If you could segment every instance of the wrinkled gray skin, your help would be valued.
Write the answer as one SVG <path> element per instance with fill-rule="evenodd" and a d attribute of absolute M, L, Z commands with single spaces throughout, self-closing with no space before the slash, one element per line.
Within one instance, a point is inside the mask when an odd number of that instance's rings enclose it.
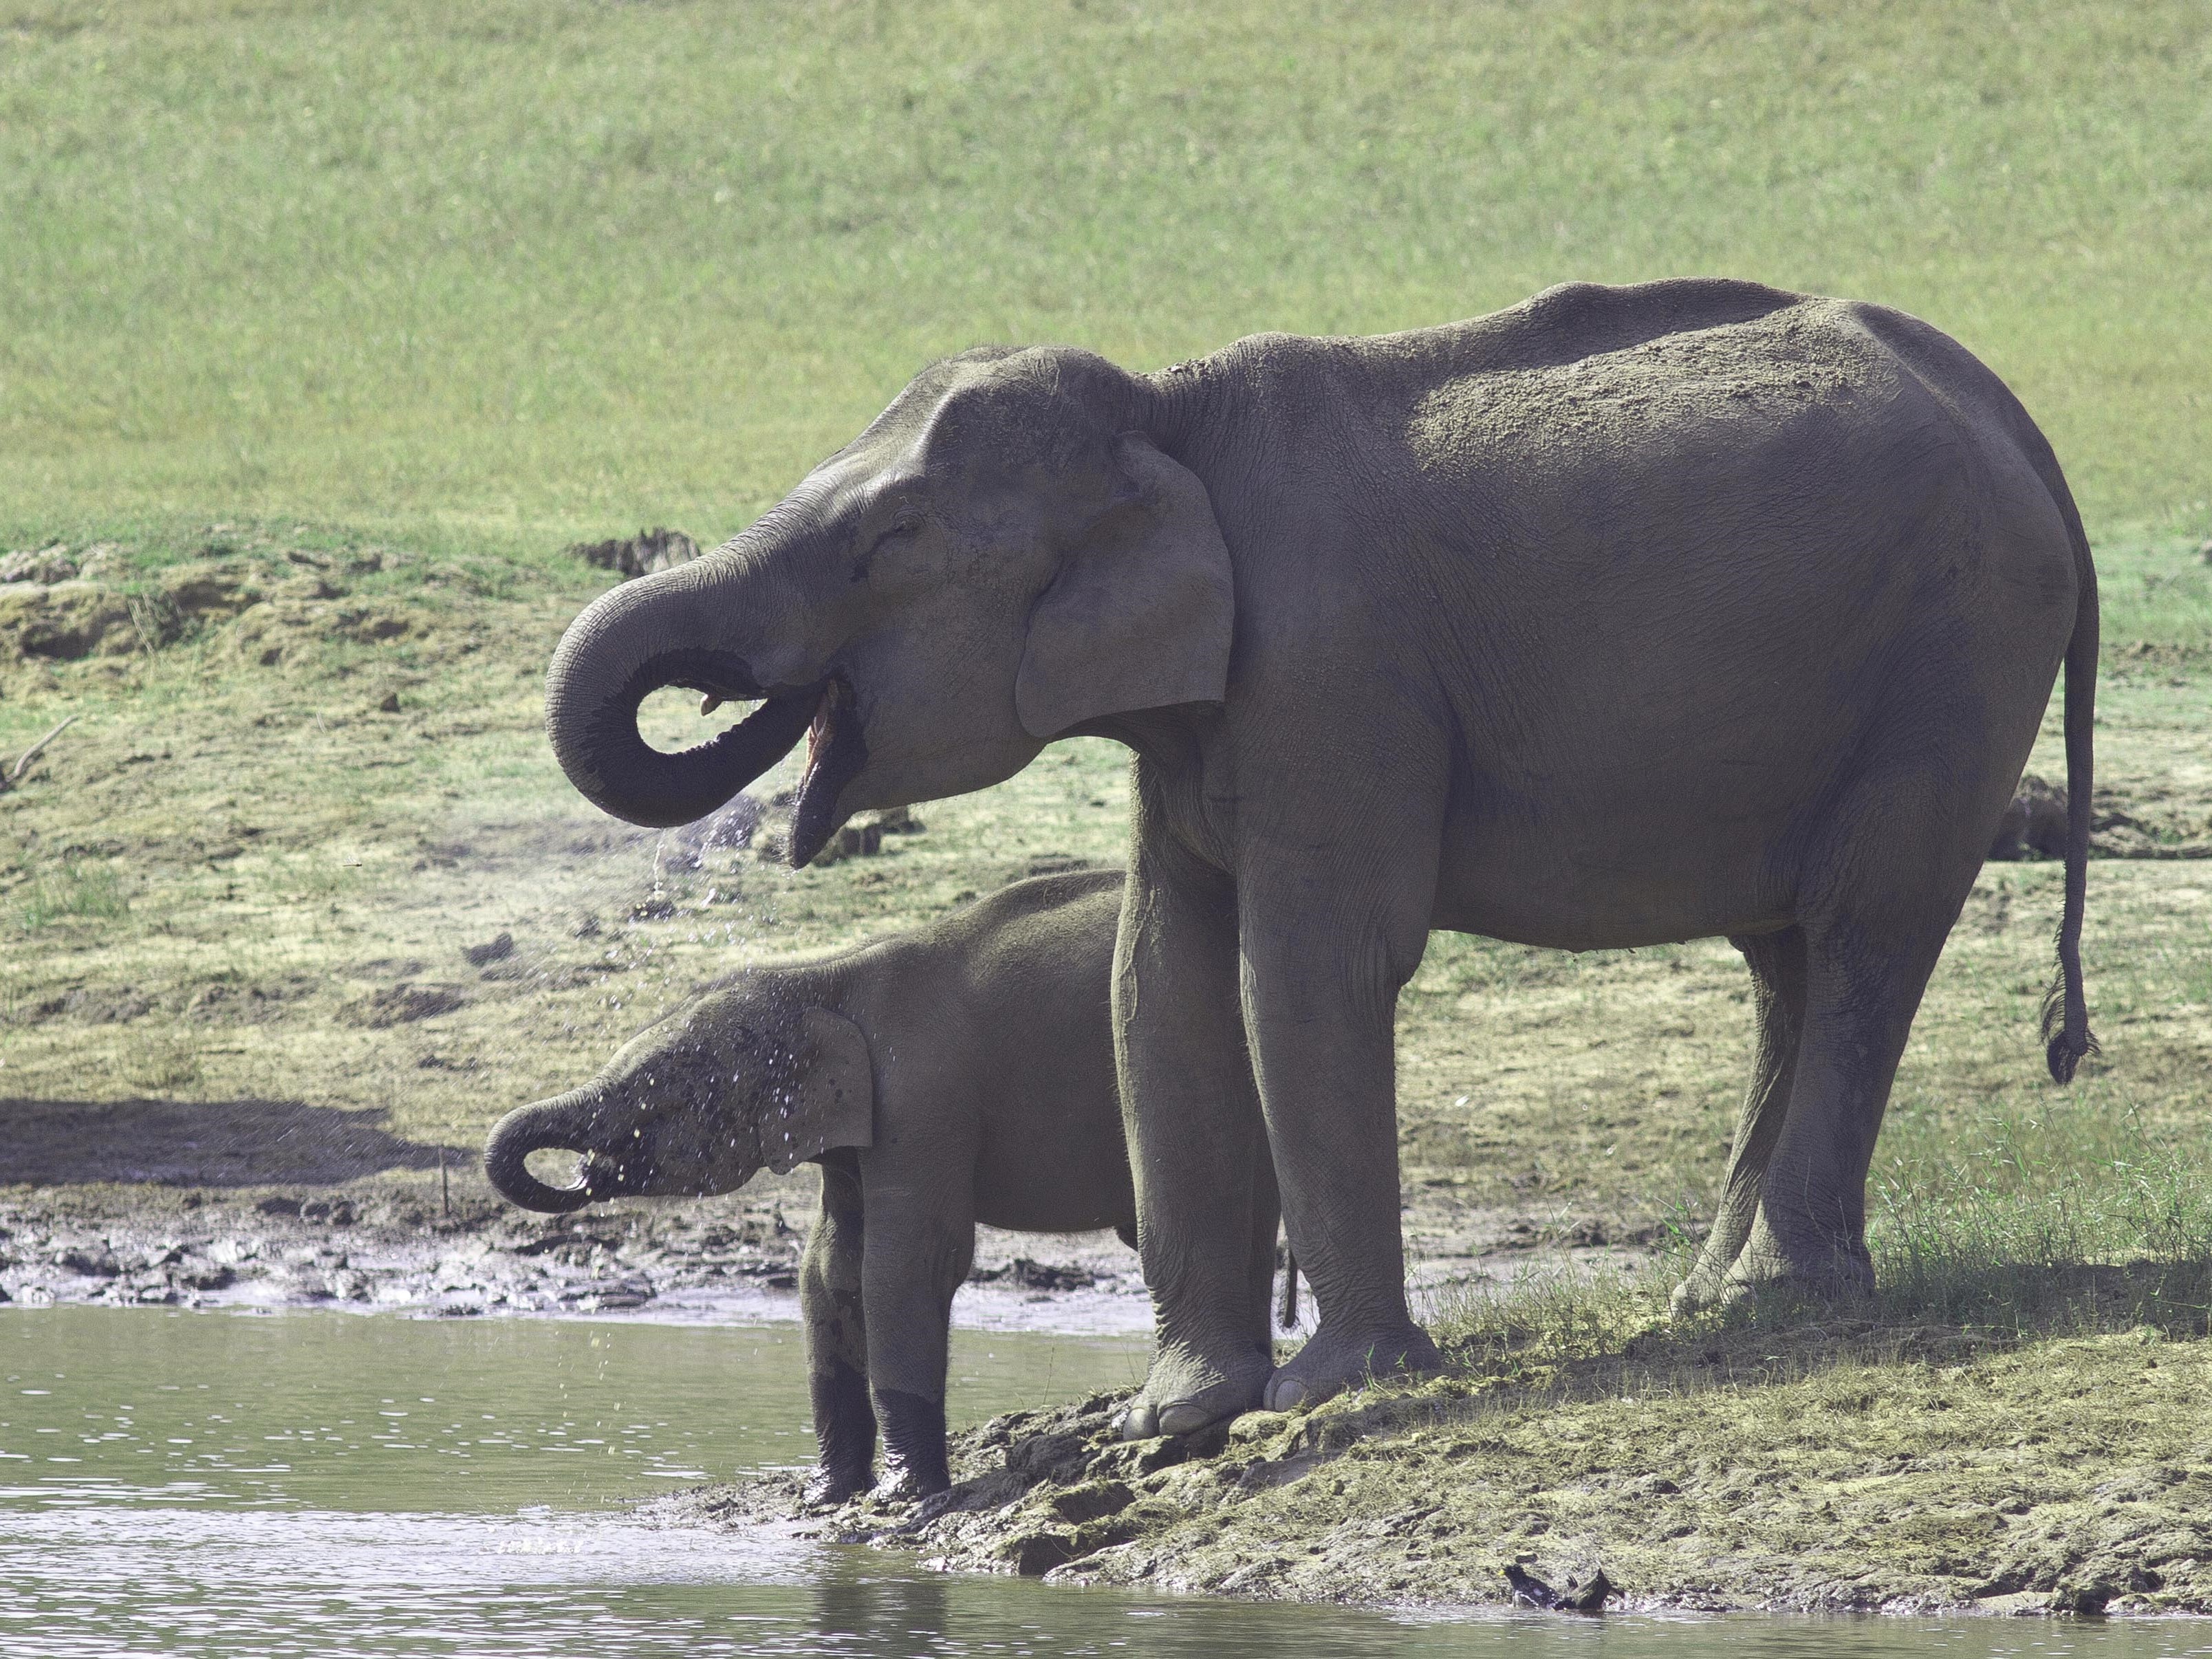
<path fill-rule="evenodd" d="M 1054 1233 L 1113 1226 L 1133 1243 L 1137 1224 L 1109 1027 L 1109 979 L 1123 882 L 1121 872 L 1088 872 L 1020 882 L 923 928 L 812 964 L 757 969 L 690 1002 L 633 1039 L 590 1085 L 507 1115 L 489 1139 L 485 1164 L 495 1186 L 517 1204 L 556 1212 L 613 1195 L 681 1196 L 732 1191 L 765 1165 L 784 1171 L 805 1158 L 820 1164 L 823 1203 L 802 1263 L 801 1302 L 820 1464 L 816 1494 L 837 1502 L 868 1486 L 881 1423 L 886 1488 L 912 1495 L 947 1486 L 945 1407 L 949 1304 L 970 1269 L 975 1224 Z M 1272 1183 L 1263 1168 L 1245 1248 L 1244 1338 L 1262 1358 L 1272 1352 L 1267 1314 L 1277 1232 Z M 546 1188 L 524 1168 L 529 1153 L 550 1146 L 584 1152 L 580 1187 Z"/>
<path fill-rule="evenodd" d="M 1828 1293 L 1867 1287 L 1863 1183 L 1897 1061 L 1923 988 L 2014 789 L 2063 660 L 2071 817 L 2050 1062 L 2063 1079 L 2090 1045 L 2078 966 L 2097 631 L 2094 575 L 2076 513 L 2049 447 L 2003 385 L 1953 340 L 1898 312 L 1724 281 L 1563 288 L 1473 322 L 1375 339 L 1261 336 L 1152 376 L 1068 349 L 977 349 L 933 366 L 772 512 L 705 561 L 608 594 L 576 619 L 550 666 L 549 733 L 571 781 L 610 812 L 651 824 L 699 817 L 808 734 L 792 854 L 803 863 L 848 814 L 989 786 L 1069 733 L 1109 735 L 1135 750 L 1133 845 L 1117 950 L 1114 1012 L 1158 1346 L 1127 1432 L 1182 1431 L 1261 1403 L 1294 1406 L 1380 1370 L 1435 1362 L 1404 1298 L 1395 1125 L 1392 1009 L 1435 927 L 1573 951 L 1728 936 L 1753 970 L 1759 1054 L 1709 1245 L 1680 1295 L 1692 1305 L 1780 1279 Z M 1291 1243 L 1320 1304 L 1317 1334 L 1273 1375 L 1249 1338 L 1247 1260 L 1261 1137 L 1272 1152 Z M 744 726 L 685 754 L 654 754 L 635 735 L 637 700 L 665 684 L 768 700 Z M 1249 1042 L 1263 1110 L 1235 1085 Z"/>

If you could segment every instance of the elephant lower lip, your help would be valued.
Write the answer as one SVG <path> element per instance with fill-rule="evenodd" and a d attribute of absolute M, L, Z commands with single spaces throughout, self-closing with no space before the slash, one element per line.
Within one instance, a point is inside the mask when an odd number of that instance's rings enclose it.
<path fill-rule="evenodd" d="M 821 849 L 839 823 L 836 816 L 837 799 L 865 762 L 866 750 L 854 713 L 857 699 L 848 682 L 841 676 L 829 680 L 809 726 L 806 762 L 794 802 L 789 860 L 793 867 L 804 867 Z"/>
<path fill-rule="evenodd" d="M 835 723 L 840 683 L 833 680 L 827 684 L 815 710 L 806 734 L 807 756 L 802 775 L 802 785 L 815 774 L 823 756 L 830 746 Z"/>

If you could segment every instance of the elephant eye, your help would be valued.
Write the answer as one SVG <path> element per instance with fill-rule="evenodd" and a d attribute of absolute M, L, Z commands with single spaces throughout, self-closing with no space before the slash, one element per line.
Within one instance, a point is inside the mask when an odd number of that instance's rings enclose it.
<path fill-rule="evenodd" d="M 924 515 L 918 506 L 909 505 L 901 507 L 890 524 L 878 532 L 864 553 L 856 559 L 850 572 L 850 581 L 857 583 L 866 580 L 872 561 L 887 548 L 919 529 L 924 522 Z"/>

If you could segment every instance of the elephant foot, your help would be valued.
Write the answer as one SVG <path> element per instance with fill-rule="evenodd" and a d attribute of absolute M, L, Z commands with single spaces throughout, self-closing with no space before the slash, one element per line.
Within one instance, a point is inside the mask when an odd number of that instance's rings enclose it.
<path fill-rule="evenodd" d="M 1268 1410 L 1291 1411 L 1315 1405 L 1335 1394 L 1376 1376 L 1413 1374 L 1440 1369 L 1443 1361 L 1433 1341 L 1420 1327 L 1408 1321 L 1380 1329 L 1337 1330 L 1326 1324 L 1272 1376 L 1265 1396 Z"/>
<path fill-rule="evenodd" d="M 1677 1317 L 1753 1304 L 1763 1297 L 1837 1304 L 1863 1299 L 1874 1294 L 1875 1279 L 1870 1259 L 1862 1241 L 1846 1237 L 1799 1238 L 1786 1248 L 1771 1237 L 1755 1237 L 1731 1262 L 1703 1261 L 1671 1292 L 1670 1309 Z"/>
<path fill-rule="evenodd" d="M 1669 1298 L 1670 1318 L 1686 1319 L 1703 1314 L 1721 1314 L 1756 1305 L 1763 1291 L 1772 1297 L 1781 1297 L 1794 1281 L 1782 1277 L 1755 1283 L 1724 1275 L 1692 1274 L 1674 1288 Z"/>
<path fill-rule="evenodd" d="M 1672 1290 L 1669 1298 L 1669 1316 L 1680 1320 L 1730 1305 L 1736 1298 L 1723 1274 L 1712 1273 L 1701 1265 Z"/>
<path fill-rule="evenodd" d="M 1131 1441 L 1191 1433 L 1249 1412 L 1259 1406 L 1270 1370 L 1269 1359 L 1255 1347 L 1238 1348 L 1235 1360 L 1224 1364 L 1206 1360 L 1186 1351 L 1157 1351 L 1144 1388 L 1125 1412 L 1119 1425 L 1120 1438 Z"/>
<path fill-rule="evenodd" d="M 949 1476 L 944 1472 L 900 1466 L 887 1462 L 883 1476 L 872 1490 L 877 1499 L 894 1503 L 912 1503 L 950 1490 Z"/>
<path fill-rule="evenodd" d="M 931 1400 L 897 1389 L 878 1389 L 874 1395 L 878 1415 L 882 1424 L 884 1445 L 884 1471 L 875 1489 L 880 1498 L 911 1502 L 950 1488 L 944 1401 Z"/>
<path fill-rule="evenodd" d="M 807 1480 L 802 1498 L 806 1507 L 823 1509 L 838 1507 L 868 1490 L 872 1483 L 872 1469 L 833 1468 L 826 1466 L 817 1469 Z"/>

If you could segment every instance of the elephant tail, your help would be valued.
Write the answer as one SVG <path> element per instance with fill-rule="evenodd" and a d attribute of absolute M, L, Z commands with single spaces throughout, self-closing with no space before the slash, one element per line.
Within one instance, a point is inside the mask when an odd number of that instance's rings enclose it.
<path fill-rule="evenodd" d="M 2094 711 L 2100 642 L 2100 611 L 2096 577 L 2085 531 L 2062 477 L 2052 489 L 2073 544 L 2078 574 L 2077 613 L 2065 656 L 2063 725 L 2067 775 L 2068 825 L 2064 863 L 2064 893 L 2062 916 L 2057 936 L 2057 971 L 2043 1002 L 2040 1024 L 2051 1077 L 2061 1084 L 2070 1082 L 2081 1060 L 2100 1051 L 2089 1026 L 2079 950 L 2086 905 L 2086 868 L 2090 841 L 2094 781 Z"/>
<path fill-rule="evenodd" d="M 1295 1330 L 1299 1322 L 1298 1269 L 1294 1253 L 1285 1241 L 1285 1274 L 1277 1316 L 1279 1328 L 1286 1332 Z"/>

